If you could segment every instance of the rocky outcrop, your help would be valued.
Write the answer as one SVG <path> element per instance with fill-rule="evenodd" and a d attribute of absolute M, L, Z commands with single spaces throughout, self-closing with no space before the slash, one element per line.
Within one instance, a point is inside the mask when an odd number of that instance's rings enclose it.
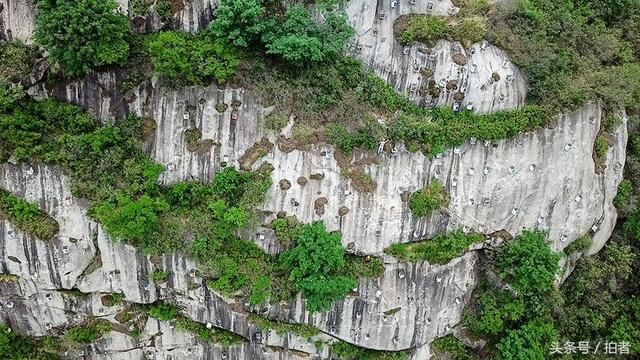
<path fill-rule="evenodd" d="M 611 233 L 617 216 L 612 202 L 622 175 L 627 137 L 625 125 L 619 126 L 600 172 L 596 172 L 592 152 L 603 117 L 600 105 L 593 102 L 576 111 L 556 116 L 551 126 L 498 142 L 471 141 L 431 158 L 407 151 L 401 144 L 381 144 L 378 154 L 356 153 L 345 161 L 358 161 L 367 156 L 363 169 L 377 185 L 371 192 L 360 192 L 353 181 L 344 177 L 336 150 L 328 144 L 309 144 L 303 149 L 281 149 L 276 144 L 290 133 L 276 134 L 264 131 L 263 120 L 270 112 L 251 94 L 241 89 L 207 86 L 169 90 L 149 81 L 124 97 L 119 88 L 119 73 L 94 73 L 79 81 L 61 82 L 52 86 L 36 85 L 29 92 L 37 97 L 52 97 L 80 105 L 104 122 L 134 113 L 154 122 L 155 130 L 146 141 L 145 150 L 166 168 L 159 181 L 163 184 L 195 180 L 209 180 L 224 166 L 239 166 L 242 158 L 255 169 L 265 162 L 273 164 L 273 184 L 262 207 L 266 223 L 282 211 L 305 223 L 322 219 L 330 230 L 341 230 L 344 245 L 355 253 L 381 255 L 390 244 L 427 239 L 442 231 L 460 228 L 489 234 L 502 229 L 515 236 L 523 227 L 547 230 L 553 250 L 561 250 L 586 232 L 595 238 L 589 253 L 598 252 Z M 145 303 L 168 299 L 182 307 L 187 317 L 235 333 L 250 341 L 228 349 L 208 343 L 176 330 L 172 324 L 149 319 L 139 340 L 122 328 L 82 351 L 92 358 L 137 359 L 141 358 L 276 359 L 328 358 L 327 345 L 318 348 L 305 338 L 257 329 L 248 319 L 250 309 L 283 321 L 312 324 L 323 331 L 319 338 L 328 343 L 339 339 L 368 348 L 384 350 L 412 349 L 414 360 L 429 358 L 429 342 L 452 331 L 478 279 L 478 254 L 472 250 L 444 265 L 399 263 L 385 256 L 385 274 L 377 279 L 361 279 L 348 298 L 333 305 L 328 312 L 313 314 L 306 312 L 302 298 L 253 310 L 241 300 L 226 298 L 208 289 L 194 262 L 178 253 L 152 259 L 131 246 L 111 241 L 101 226 L 86 216 L 88 203 L 71 195 L 67 178 L 54 167 L 38 164 L 0 164 L 0 187 L 36 203 L 60 224 L 60 233 L 47 243 L 22 233 L 6 220 L 0 220 L 0 270 L 20 276 L 17 281 L 0 282 L 0 319 L 19 331 L 38 336 L 97 316 L 113 322 L 120 308 L 104 306 L 100 300 L 105 293 L 122 292 L 128 302 Z M 431 50 L 417 43 L 403 49 L 393 38 L 393 21 L 403 13 L 427 13 L 430 2 L 377 2 L 353 0 L 346 7 L 357 36 L 350 50 L 397 89 L 418 103 L 429 106 L 451 105 L 457 92 L 465 93 L 460 106 L 484 113 L 523 106 L 526 95 L 525 80 L 502 51 L 484 42 L 465 49 L 459 44 L 439 40 Z M 448 207 L 422 219 L 412 215 L 403 196 L 437 180 L 443 181 L 450 198 Z M 1 0 L 0 34 L 28 41 L 33 28 L 33 6 Z M 211 0 L 193 0 L 176 10 L 175 21 L 184 30 L 199 31 L 211 20 L 216 3 Z M 260 227 L 243 234 L 272 254 L 282 250 L 269 229 Z M 456 12 L 448 0 L 431 3 L 431 14 L 443 15 Z M 156 284 L 149 275 L 158 269 L 169 273 L 166 283 Z M 201 135 L 197 147 L 189 145 L 184 134 L 192 129 Z M 153 31 L 162 26 L 156 17 L 145 31 Z M 440 88 L 437 96 L 423 89 Z M 247 154 L 260 147 L 266 154 Z M 466 64 L 461 63 L 454 55 L 465 56 Z M 130 4 L 121 0 L 122 12 Z M 80 352 L 68 356 L 81 358 Z"/>
<path fill-rule="evenodd" d="M 413 14 L 426 14 L 436 16 L 446 16 L 455 14 L 459 10 L 449 0 L 433 1 L 394 0 L 373 2 L 368 0 L 353 0 L 348 2 L 346 11 L 357 35 L 348 49 L 352 55 L 361 59 L 378 75 L 394 86 L 396 91 L 406 95 L 415 102 L 427 106 L 451 106 L 461 96 L 465 96 L 459 103 L 462 108 L 484 113 L 524 106 L 527 91 L 525 78 L 504 52 L 485 41 L 472 45 L 466 49 L 459 43 L 440 40 L 431 49 L 425 45 L 414 43 L 404 47 L 397 42 L 394 36 L 394 21 L 402 15 Z M 437 86 L 437 95 L 432 91 Z M 465 60 L 460 62 L 458 58 Z"/>
<path fill-rule="evenodd" d="M 35 6 L 33 0 L 0 0 L 0 40 L 9 42 L 14 40 L 18 40 L 28 44 L 32 43 L 33 39 L 33 33 L 35 26 Z"/>

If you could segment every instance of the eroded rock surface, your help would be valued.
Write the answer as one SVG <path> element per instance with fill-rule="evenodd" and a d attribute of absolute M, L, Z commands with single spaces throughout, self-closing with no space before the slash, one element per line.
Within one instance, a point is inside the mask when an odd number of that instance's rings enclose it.
<path fill-rule="evenodd" d="M 393 29 L 394 22 L 400 15 L 415 14 L 427 14 L 435 16 L 449 16 L 458 11 L 449 0 L 437 1 L 417 1 L 412 5 L 410 0 L 390 1 L 353 0 L 348 2 L 346 9 L 351 23 L 355 30 L 356 36 L 350 48 L 350 53 L 361 59 L 377 74 L 393 86 L 397 92 L 404 94 L 417 103 L 427 106 L 451 106 L 454 102 L 454 96 L 457 92 L 464 93 L 464 98 L 460 103 L 462 108 L 484 113 L 524 106 L 527 92 L 525 79 L 519 70 L 510 61 L 506 53 L 486 42 L 477 43 L 466 49 L 459 43 L 440 40 L 432 48 L 416 43 L 404 47 L 395 40 Z M 440 91 L 438 96 L 429 95 L 429 81 L 433 81 Z M 466 64 L 458 65 L 455 60 L 456 55 L 466 58 Z M 447 83 L 453 80 L 457 81 L 457 89 L 447 89 Z M 493 72 L 499 74 L 500 80 L 496 81 L 492 79 Z"/>
<path fill-rule="evenodd" d="M 18 40 L 28 44 L 32 43 L 33 39 L 33 32 L 35 28 L 35 6 L 33 1 L 29 0 L 0 0 L 0 40 L 9 42 L 14 40 Z"/>

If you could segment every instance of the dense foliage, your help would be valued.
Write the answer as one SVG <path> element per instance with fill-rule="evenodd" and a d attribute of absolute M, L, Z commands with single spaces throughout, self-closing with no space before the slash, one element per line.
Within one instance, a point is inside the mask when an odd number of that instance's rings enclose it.
<path fill-rule="evenodd" d="M 413 215 L 420 217 L 428 216 L 432 212 L 447 206 L 448 202 L 448 196 L 441 181 L 435 180 L 428 185 L 412 194 L 409 201 L 409 207 Z"/>
<path fill-rule="evenodd" d="M 344 298 L 347 294 L 357 283 L 352 279 L 339 274 L 345 268 L 344 250 L 341 244 L 339 235 L 328 233 L 322 221 L 304 226 L 294 248 L 281 254 L 282 265 L 289 271 L 289 278 L 297 290 L 302 291 L 306 299 L 306 307 L 311 311 L 318 311 L 327 310 L 333 301 Z"/>
<path fill-rule="evenodd" d="M 640 26 L 640 3 L 636 1 L 595 1 L 573 0 L 564 1 L 542 0 L 529 0 L 518 3 L 518 7 L 504 6 L 491 18 L 488 34 L 489 39 L 507 52 L 512 59 L 526 74 L 529 80 L 529 97 L 531 101 L 557 109 L 576 107 L 597 95 L 613 101 L 614 105 L 637 106 L 639 77 L 637 66 L 640 44 L 640 37 L 637 30 Z M 630 94 L 636 101 L 625 101 L 629 96 L 618 97 L 621 83 L 635 89 Z"/>
<path fill-rule="evenodd" d="M 408 44 L 413 41 L 416 41 L 432 45 L 439 39 L 446 39 L 454 41 L 459 41 L 468 45 L 472 43 L 480 41 L 484 36 L 487 28 L 486 19 L 481 16 L 467 16 L 456 19 L 450 20 L 444 17 L 427 15 L 406 15 L 396 20 L 394 31 L 399 35 L 399 41 L 403 44 Z"/>
<path fill-rule="evenodd" d="M 493 346 L 483 351 L 496 350 L 498 359 L 544 359 L 552 341 L 557 339 L 554 327 L 548 324 L 552 322 L 552 308 L 558 294 L 553 284 L 558 267 L 559 255 L 551 251 L 545 241 L 545 233 L 538 231 L 524 231 L 498 251 L 494 267 L 489 267 L 488 272 L 497 272 L 504 282 L 498 283 L 486 274 L 475 294 L 471 308 L 464 314 L 464 324 L 476 335 L 490 336 Z"/>
<path fill-rule="evenodd" d="M 402 261 L 408 261 L 412 262 L 425 260 L 431 263 L 438 264 L 445 264 L 454 258 L 460 256 L 467 250 L 470 245 L 484 241 L 484 237 L 476 233 L 465 233 L 460 229 L 453 232 L 440 234 L 432 239 L 418 242 L 404 243 L 395 244 L 383 251 L 387 254 L 395 257 Z"/>
<path fill-rule="evenodd" d="M 30 203 L 25 200 L 14 195 L 7 191 L 0 189 L 0 217 L 6 216 L 17 228 L 42 240 L 50 240 L 59 232 L 59 226 L 56 221 L 41 210 L 36 204 Z"/>
<path fill-rule="evenodd" d="M 432 346 L 433 350 L 436 355 L 436 358 L 438 358 L 439 354 L 445 354 L 449 355 L 452 360 L 473 360 L 477 359 L 477 355 L 472 352 L 466 345 L 452 335 L 448 335 L 444 337 L 440 338 L 433 341 Z"/>
<path fill-rule="evenodd" d="M 152 36 L 147 40 L 150 59 L 156 73 L 162 78 L 167 81 L 170 86 L 181 86 L 195 84 L 204 84 L 214 79 L 220 83 L 224 83 L 235 73 L 240 61 L 242 54 L 237 50 L 220 41 L 210 41 L 205 35 L 194 36 L 176 31 L 167 31 Z"/>
<path fill-rule="evenodd" d="M 363 359 L 372 360 L 409 360 L 409 353 L 406 351 L 399 351 L 395 352 L 389 351 L 383 351 L 363 348 L 343 341 L 339 341 L 331 345 L 331 354 L 340 360 L 359 360 Z"/>
<path fill-rule="evenodd" d="M 64 339 L 72 343 L 84 344 L 88 344 L 94 342 L 110 331 L 111 331 L 111 324 L 107 321 L 100 321 L 96 320 L 89 323 L 81 325 L 76 326 L 66 330 L 64 335 Z"/>
<path fill-rule="evenodd" d="M 37 55 L 37 49 L 33 46 L 27 46 L 18 41 L 14 41 L 0 46 L 0 81 L 4 80 L 17 83 L 28 77 L 33 71 L 35 64 L 35 59 Z"/>
<path fill-rule="evenodd" d="M 129 35 L 129 21 L 127 16 L 116 11 L 118 5 L 115 0 L 38 0 L 35 39 L 49 54 L 49 58 L 59 65 L 64 73 L 71 76 L 80 76 L 100 66 L 123 63 L 127 59 L 129 47 L 127 40 Z"/>
<path fill-rule="evenodd" d="M 6 325 L 0 323 L 0 358 L 10 360 L 55 360 L 60 359 L 55 346 L 51 346 L 53 340 L 49 338 L 33 339 L 14 332 Z"/>
<path fill-rule="evenodd" d="M 503 280 L 512 285 L 515 290 L 526 295 L 534 293 L 542 289 L 548 289 L 552 287 L 555 277 L 559 270 L 558 261 L 561 259 L 559 254 L 550 252 L 548 245 L 545 241 L 545 235 L 539 231 L 531 231 L 525 230 L 513 241 L 506 244 L 498 253 L 496 257 L 495 264 L 498 271 Z"/>

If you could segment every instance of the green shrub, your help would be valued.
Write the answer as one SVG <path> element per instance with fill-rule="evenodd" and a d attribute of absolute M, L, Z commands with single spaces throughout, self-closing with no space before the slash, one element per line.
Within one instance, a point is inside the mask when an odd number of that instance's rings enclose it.
<path fill-rule="evenodd" d="M 496 257 L 496 266 L 500 273 L 501 277 L 507 281 L 518 291 L 524 294 L 528 294 L 552 288 L 556 275 L 559 270 L 559 265 L 560 255 L 551 250 L 545 241 L 546 233 L 539 231 L 533 231 L 525 230 L 502 248 Z"/>
<path fill-rule="evenodd" d="M 384 274 L 384 265 L 382 260 L 377 257 L 366 256 L 346 255 L 345 260 L 347 261 L 342 275 L 357 279 L 361 277 L 370 278 L 378 278 Z"/>
<path fill-rule="evenodd" d="M 435 210 L 437 210 L 447 206 L 448 202 L 448 197 L 441 181 L 435 180 L 422 189 L 413 193 L 410 198 L 409 207 L 413 215 L 420 217 L 423 217 L 428 215 Z"/>
<path fill-rule="evenodd" d="M 459 340 L 452 335 L 448 335 L 446 336 L 435 340 L 432 344 L 434 350 L 441 354 L 444 353 L 448 354 L 452 360 L 471 360 L 478 359 L 478 356 L 474 354 L 472 350 L 466 346 L 463 342 Z"/>
<path fill-rule="evenodd" d="M 298 238 L 301 234 L 302 229 L 302 225 L 294 215 L 289 217 L 281 218 L 276 218 L 271 222 L 271 226 L 277 239 L 282 243 L 287 244 L 294 243 Z"/>
<path fill-rule="evenodd" d="M 267 24 L 267 29 L 262 35 L 262 40 L 265 44 L 267 54 L 275 55 L 294 65 L 302 65 L 314 62 L 320 62 L 331 56 L 342 53 L 346 43 L 353 34 L 353 30 L 350 26 L 345 15 L 334 11 L 323 14 L 324 22 L 320 24 L 315 21 L 309 11 L 301 5 L 295 5 L 290 8 L 282 19 L 271 19 Z"/>
<path fill-rule="evenodd" d="M 287 323 L 278 321 L 274 321 L 255 314 L 249 315 L 249 321 L 262 329 L 266 329 L 273 330 L 280 335 L 293 334 L 308 339 L 321 334 L 321 331 L 312 325 L 307 324 Z"/>
<path fill-rule="evenodd" d="M 585 235 L 575 240 L 564 249 L 563 252 L 568 255 L 572 254 L 579 251 L 584 251 L 588 249 L 592 244 L 592 239 L 589 235 Z"/>
<path fill-rule="evenodd" d="M 437 264 L 445 264 L 454 258 L 460 256 L 467 250 L 470 245 L 484 241 L 484 237 L 480 234 L 472 233 L 467 234 L 459 229 L 454 232 L 441 234 L 429 240 L 411 243 L 401 243 L 392 245 L 384 250 L 385 253 L 395 257 L 402 261 L 412 262 L 425 260 Z"/>
<path fill-rule="evenodd" d="M 125 297 L 124 293 L 120 292 L 116 293 L 114 293 L 103 296 L 102 301 L 105 306 L 109 306 L 110 307 L 122 304 L 124 301 Z"/>
<path fill-rule="evenodd" d="M 606 157 L 609 147 L 608 141 L 606 137 L 601 135 L 596 138 L 594 146 L 594 150 L 595 154 L 598 158 L 603 159 Z"/>
<path fill-rule="evenodd" d="M 120 238 L 127 239 L 131 241 L 142 241 L 146 238 L 153 237 L 156 232 L 160 229 L 160 219 L 159 214 L 164 211 L 168 210 L 168 206 L 162 199 L 154 199 L 146 195 L 136 200 L 122 194 L 116 194 L 116 202 L 100 202 L 93 208 L 93 212 L 97 218 L 105 227 L 111 236 L 115 239 Z"/>
<path fill-rule="evenodd" d="M 209 328 L 205 325 L 182 316 L 176 321 L 176 327 L 179 329 L 193 334 L 201 340 L 212 342 L 224 346 L 230 346 L 238 344 L 244 341 L 242 337 L 232 332 L 226 330 L 213 327 Z"/>
<path fill-rule="evenodd" d="M 167 279 L 169 275 L 169 273 L 168 272 L 157 270 L 159 271 L 154 271 L 152 274 L 152 280 L 157 283 L 165 282 Z"/>
<path fill-rule="evenodd" d="M 472 307 L 473 311 L 466 310 L 463 319 L 465 326 L 471 330 L 471 332 L 477 335 L 485 335 L 495 336 L 503 333 L 506 329 L 516 327 L 519 322 L 527 313 L 527 305 L 522 297 L 515 297 L 510 293 L 501 289 L 489 285 L 486 278 L 482 278 L 479 289 L 474 294 L 473 303 Z"/>
<path fill-rule="evenodd" d="M 427 43 L 432 43 L 437 40 L 447 38 L 451 31 L 446 18 L 441 16 L 419 15 L 412 15 L 409 20 L 407 27 L 404 31 L 409 33 L 412 35 L 411 40 Z M 403 35 L 403 39 L 408 38 L 408 35 Z"/>
<path fill-rule="evenodd" d="M 631 181 L 624 179 L 619 184 L 617 193 L 614 199 L 614 204 L 618 210 L 622 211 L 626 210 L 629 206 L 631 202 L 632 195 L 634 190 Z"/>
<path fill-rule="evenodd" d="M 155 72 L 172 86 L 203 84 L 212 79 L 222 83 L 226 82 L 235 72 L 240 63 L 241 53 L 219 41 L 213 41 L 201 36 L 195 37 L 181 32 L 173 31 L 159 33 L 148 42 L 148 50 Z"/>
<path fill-rule="evenodd" d="M 227 42 L 235 46 L 246 47 L 258 40 L 260 36 L 265 30 L 266 26 L 264 16 L 265 10 L 261 0 L 225 0 L 220 2 L 216 14 L 216 18 L 212 23 L 209 30 L 216 38 L 223 39 Z"/>
<path fill-rule="evenodd" d="M 287 125 L 289 120 L 287 116 L 279 114 L 273 113 L 271 114 L 265 118 L 265 127 L 268 129 L 277 133 L 283 128 Z"/>
<path fill-rule="evenodd" d="M 382 351 L 363 348 L 343 341 L 339 341 L 331 345 L 331 353 L 341 360 L 359 360 L 363 359 L 372 360 L 409 360 L 409 353 L 406 351 L 399 351 L 395 352 L 391 351 Z"/>
<path fill-rule="evenodd" d="M 88 344 L 94 342 L 99 339 L 105 334 L 111 331 L 111 324 L 107 321 L 93 321 L 84 325 L 80 325 L 69 329 L 65 332 L 64 337 L 69 341 L 75 343 L 84 344 Z"/>
<path fill-rule="evenodd" d="M 336 275 L 345 267 L 344 250 L 340 242 L 340 235 L 328 233 L 322 221 L 308 225 L 304 225 L 295 247 L 282 253 L 280 257 L 283 266 L 289 273 L 289 278 L 297 289 L 305 294 L 307 309 L 312 312 L 317 311 L 327 310 L 333 301 L 344 298 L 347 294 L 356 284 L 352 278 Z"/>
<path fill-rule="evenodd" d="M 250 304 L 256 305 L 268 302 L 271 295 L 271 291 L 272 283 L 270 279 L 266 276 L 260 276 L 253 285 L 249 299 Z"/>
<path fill-rule="evenodd" d="M 180 309 L 176 306 L 168 304 L 162 303 L 157 303 L 151 305 L 148 309 L 149 316 L 162 321 L 168 321 L 176 319 L 180 314 Z"/>
<path fill-rule="evenodd" d="M 13 331 L 4 324 L 0 324 L 0 357 L 4 359 L 27 359 L 34 358 L 37 352 L 37 344 L 32 340 Z"/>
<path fill-rule="evenodd" d="M 127 16 L 116 11 L 118 5 L 115 0 L 37 0 L 37 10 L 35 40 L 40 45 L 48 52 L 50 59 L 61 67 L 65 74 L 73 76 L 80 76 L 100 66 L 122 63 L 127 59 L 129 48 L 127 41 L 129 34 L 129 21 Z"/>
<path fill-rule="evenodd" d="M 13 82 L 18 82 L 28 76 L 32 73 L 37 55 L 37 49 L 33 46 L 28 46 L 18 41 L 14 40 L 15 41 L 5 44 L 0 44 L 0 81 L 5 80 Z M 0 101 L 0 112 L 4 111 L 1 105 L 2 101 Z"/>
<path fill-rule="evenodd" d="M 472 16 L 470 17 L 466 17 L 462 19 L 456 24 L 452 27 L 451 31 L 454 38 L 458 40 L 469 44 L 481 41 L 484 37 L 487 30 L 487 24 L 485 18 L 478 16 Z"/>
<path fill-rule="evenodd" d="M 23 199 L 15 196 L 7 191 L 0 189 L 0 214 L 5 214 L 9 219 L 17 228 L 42 240 L 50 240 L 59 232 L 59 225 L 56 220 L 52 218 L 41 210 L 36 204 L 30 203 Z"/>
<path fill-rule="evenodd" d="M 528 323 L 516 330 L 508 330 L 506 337 L 502 338 L 496 346 L 498 350 L 498 359 L 507 360 L 525 359 L 530 360 L 543 360 L 547 358 L 551 342 L 557 338 L 557 333 L 552 324 L 546 324 L 540 321 Z"/>

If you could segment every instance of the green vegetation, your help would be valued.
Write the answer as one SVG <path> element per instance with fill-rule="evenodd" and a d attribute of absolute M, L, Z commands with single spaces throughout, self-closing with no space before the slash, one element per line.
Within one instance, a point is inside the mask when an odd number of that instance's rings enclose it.
<path fill-rule="evenodd" d="M 549 352 L 549 345 L 557 335 L 553 325 L 545 323 L 541 321 L 533 321 L 525 324 L 519 328 L 514 330 L 508 330 L 506 336 L 502 338 L 496 346 L 500 359 L 513 359 L 542 360 L 546 359 Z"/>
<path fill-rule="evenodd" d="M 515 290 L 523 294 L 529 294 L 534 293 L 542 289 L 548 289 L 552 287 L 555 277 L 559 270 L 559 265 L 560 255 L 550 251 L 545 239 L 546 234 L 542 232 L 525 230 L 512 241 L 508 243 L 498 252 L 495 262 L 499 274 L 503 280 L 512 285 Z"/>
<path fill-rule="evenodd" d="M 551 324 L 553 304 L 557 299 L 558 293 L 553 284 L 558 267 L 559 255 L 551 250 L 545 242 L 545 233 L 538 231 L 524 231 L 497 252 L 495 262 L 495 268 L 490 267 L 487 271 L 498 273 L 500 277 L 509 287 L 490 281 L 490 277 L 485 275 L 474 295 L 470 309 L 465 312 L 463 320 L 468 329 L 475 335 L 490 337 L 489 347 L 497 352 L 497 359 L 544 359 L 552 340 L 556 340 L 555 330 Z M 524 357 L 518 357 L 518 352 L 522 353 Z"/>
<path fill-rule="evenodd" d="M 170 86 L 174 87 L 197 84 L 204 84 L 209 82 L 213 79 L 220 83 L 226 82 L 236 71 L 242 55 L 239 51 L 219 41 L 211 41 L 204 35 L 194 36 L 186 33 L 175 31 L 170 31 L 153 35 L 147 40 L 148 52 L 155 71 Z"/>
<path fill-rule="evenodd" d="M 473 360 L 478 359 L 478 356 L 472 352 L 472 350 L 467 347 L 459 340 L 452 335 L 447 335 L 447 336 L 437 339 L 432 343 L 432 347 L 437 354 L 448 354 L 452 360 Z"/>
<path fill-rule="evenodd" d="M 164 303 L 158 303 L 150 305 L 148 309 L 148 314 L 152 317 L 162 321 L 168 321 L 172 320 L 177 319 L 180 314 L 180 309 L 176 306 Z"/>
<path fill-rule="evenodd" d="M 251 289 L 249 300 L 250 304 L 256 305 L 268 302 L 271 295 L 272 282 L 270 278 L 266 276 L 261 276 L 256 280 Z"/>
<path fill-rule="evenodd" d="M 88 344 L 94 342 L 110 331 L 111 331 L 111 324 L 107 321 L 92 320 L 91 322 L 73 327 L 66 330 L 64 335 L 64 339 L 73 344 Z"/>
<path fill-rule="evenodd" d="M 225 346 L 231 346 L 240 343 L 244 341 L 242 337 L 232 332 L 222 329 L 210 326 L 209 327 L 201 323 L 195 321 L 182 315 L 179 307 L 165 303 L 155 303 L 145 308 L 146 313 L 150 316 L 161 321 L 175 321 L 176 326 L 179 330 L 191 333 L 202 340 L 216 343 Z"/>
<path fill-rule="evenodd" d="M 14 195 L 7 191 L 0 189 L 0 218 L 4 214 L 17 228 L 42 240 L 50 240 L 59 232 L 59 226 L 56 221 L 41 210 L 36 204 L 30 203 L 25 200 Z"/>
<path fill-rule="evenodd" d="M 344 250 L 340 242 L 340 235 L 328 233 L 322 221 L 304 226 L 295 248 L 286 251 L 281 254 L 282 265 L 289 273 L 289 279 L 297 290 L 302 291 L 306 299 L 306 306 L 309 311 L 321 311 L 329 309 L 332 302 L 345 297 L 356 284 L 354 280 L 348 277 L 338 275 L 345 268 Z"/>
<path fill-rule="evenodd" d="M 423 217 L 428 215 L 435 210 L 437 210 L 447 206 L 448 202 L 448 197 L 441 181 L 435 180 L 424 188 L 413 193 L 410 198 L 409 207 L 413 215 L 420 217 Z"/>
<path fill-rule="evenodd" d="M 232 346 L 243 342 L 244 340 L 242 337 L 232 332 L 218 328 L 213 327 L 209 328 L 203 324 L 192 320 L 181 315 L 176 322 L 176 327 L 180 330 L 188 332 L 193 334 L 201 340 L 215 343 L 224 346 Z"/>
<path fill-rule="evenodd" d="M 251 45 L 259 45 L 264 46 L 265 54 L 274 55 L 292 65 L 300 66 L 312 63 L 318 63 L 341 53 L 348 39 L 353 35 L 353 31 L 349 25 L 344 14 L 325 6 L 318 9 L 323 15 L 323 22 L 317 22 L 307 8 L 300 5 L 293 5 L 284 14 L 268 11 L 260 0 L 226 0 L 221 3 L 217 11 L 217 17 L 212 23 L 208 31 L 213 38 L 223 41 L 230 45 L 245 48 Z"/>
<path fill-rule="evenodd" d="M 399 351 L 395 352 L 389 351 L 382 351 L 363 348 L 354 345 L 343 341 L 339 341 L 331 345 L 331 353 L 340 360 L 359 360 L 363 359 L 372 360 L 409 360 L 409 352 L 405 351 Z"/>
<path fill-rule="evenodd" d="M 276 333 L 281 335 L 286 334 L 292 334 L 307 338 L 311 338 L 320 334 L 320 330 L 308 324 L 298 324 L 276 321 L 265 318 L 256 314 L 251 314 L 248 320 L 260 328 L 274 330 Z"/>
<path fill-rule="evenodd" d="M 474 233 L 465 233 L 459 229 L 453 232 L 440 234 L 430 240 L 411 243 L 400 243 L 392 245 L 383 251 L 387 254 L 395 257 L 402 261 L 412 262 L 425 260 L 431 263 L 438 264 L 445 264 L 454 258 L 461 256 L 467 250 L 470 245 L 484 241 L 484 236 Z"/>
<path fill-rule="evenodd" d="M 154 282 L 158 283 L 166 281 L 169 275 L 169 273 L 164 271 L 159 270 L 153 272 L 151 277 Z"/>
<path fill-rule="evenodd" d="M 123 304 L 125 297 L 124 293 L 120 292 L 116 293 L 114 293 L 103 296 L 102 301 L 103 304 L 110 307 Z"/>
<path fill-rule="evenodd" d="M 632 184 L 630 180 L 625 179 L 619 184 L 617 193 L 614 199 L 614 204 L 618 209 L 625 208 L 631 205 L 631 196 L 634 190 Z"/>
<path fill-rule="evenodd" d="M 265 19 L 265 10 L 261 0 L 226 0 L 221 2 L 217 10 L 216 18 L 208 30 L 215 36 L 228 42 L 229 44 L 240 47 L 248 47 L 249 45 L 257 42 L 264 31 L 266 26 Z"/>
<path fill-rule="evenodd" d="M 377 257 L 348 255 L 345 258 L 346 264 L 342 273 L 344 275 L 356 279 L 360 277 L 371 278 L 378 278 L 384 274 L 384 265 L 382 259 Z"/>
<path fill-rule="evenodd" d="M 317 23 L 313 18 L 311 12 L 301 5 L 295 5 L 289 8 L 284 16 L 271 18 L 266 25 L 266 30 L 262 35 L 262 40 L 265 44 L 267 54 L 275 55 L 292 64 L 299 65 L 322 61 L 341 53 L 346 43 L 354 33 L 345 16 L 334 11 L 324 13 L 324 23 Z"/>
<path fill-rule="evenodd" d="M 459 41 L 468 46 L 481 40 L 485 35 L 487 28 L 487 22 L 485 18 L 481 16 L 458 17 L 450 19 L 438 16 L 410 14 L 402 16 L 397 19 L 394 28 L 395 33 L 399 35 L 398 41 L 403 44 L 408 44 L 413 41 L 421 42 L 433 46 L 438 39 L 446 39 L 452 41 Z"/>
<path fill-rule="evenodd" d="M 281 242 L 286 244 L 293 243 L 298 239 L 301 234 L 302 228 L 302 224 L 297 220 L 295 216 L 288 216 L 290 217 L 278 218 L 274 219 L 271 223 L 271 228 L 272 228 L 277 239 Z"/>
<path fill-rule="evenodd" d="M 9 274 L 1 273 L 0 276 L 0 282 L 16 282 L 21 278 L 17 275 L 13 274 Z"/>
<path fill-rule="evenodd" d="M 636 31 L 640 23 L 640 4 L 636 1 L 616 1 L 612 2 L 573 0 L 560 2 L 549 0 L 529 0 L 518 3 L 516 8 L 505 6 L 497 8 L 497 13 L 490 18 L 487 36 L 490 41 L 506 51 L 512 59 L 527 75 L 529 82 L 529 100 L 555 110 L 577 107 L 597 96 L 603 98 L 609 106 L 637 107 L 638 86 L 640 79 L 638 70 L 639 38 Z"/>
<path fill-rule="evenodd" d="M 35 39 L 48 53 L 51 60 L 60 67 L 64 74 L 72 76 L 80 76 L 103 65 L 122 64 L 127 59 L 129 48 L 127 40 L 129 35 L 129 21 L 127 16 L 116 11 L 118 5 L 115 0 L 38 0 Z"/>
<path fill-rule="evenodd" d="M 576 252 L 583 251 L 587 250 L 592 244 L 592 239 L 590 236 L 586 235 L 575 240 L 564 249 L 563 250 L 564 253 L 568 255 L 572 254 Z"/>
<path fill-rule="evenodd" d="M 0 358 L 10 360 L 56 360 L 61 358 L 60 354 L 63 350 L 51 343 L 51 339 L 47 337 L 39 339 L 24 336 L 12 330 L 4 324 L 0 324 Z"/>
<path fill-rule="evenodd" d="M 35 60 L 38 54 L 37 49 L 33 46 L 28 46 L 23 44 L 18 41 L 14 41 L 7 44 L 0 44 L 0 80 L 10 81 L 16 83 L 20 82 L 31 74 L 35 66 Z"/>

